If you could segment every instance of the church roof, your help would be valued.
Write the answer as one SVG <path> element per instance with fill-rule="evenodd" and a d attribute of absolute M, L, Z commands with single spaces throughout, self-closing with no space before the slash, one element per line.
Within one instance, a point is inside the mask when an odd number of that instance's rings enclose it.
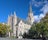
<path fill-rule="evenodd" d="M 23 20 L 24 19 L 18 18 L 17 19 L 17 24 L 15 25 L 18 25 L 19 24 L 21 20 L 23 21 L 23 23 L 31 25 L 27 20 Z"/>

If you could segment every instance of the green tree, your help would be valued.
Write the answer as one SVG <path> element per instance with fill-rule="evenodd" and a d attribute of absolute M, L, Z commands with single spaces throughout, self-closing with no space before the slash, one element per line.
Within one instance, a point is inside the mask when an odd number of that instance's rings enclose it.
<path fill-rule="evenodd" d="M 42 18 L 40 22 L 35 24 L 37 25 L 35 26 L 39 36 L 39 38 L 41 34 L 43 38 L 44 37 L 48 37 L 48 13 L 47 13 L 44 18 Z"/>
<path fill-rule="evenodd" d="M 8 26 L 4 24 L 1 24 L 0 22 L 0 37 L 2 37 L 6 35 L 9 31 L 9 26 Z"/>
<path fill-rule="evenodd" d="M 37 33 L 36 29 L 35 24 L 33 24 L 29 31 L 27 32 L 29 33 L 24 33 L 23 38 L 27 38 L 32 39 L 33 38 L 37 38 Z"/>
<path fill-rule="evenodd" d="M 45 17 L 41 19 L 42 24 L 43 22 L 44 28 L 44 34 L 47 38 L 48 36 L 48 13 L 46 13 Z"/>
<path fill-rule="evenodd" d="M 48 13 L 47 13 L 44 18 L 41 19 L 39 23 L 37 23 L 33 24 L 31 28 L 30 29 L 28 34 L 24 34 L 27 35 L 28 38 L 41 38 L 48 37 Z"/>

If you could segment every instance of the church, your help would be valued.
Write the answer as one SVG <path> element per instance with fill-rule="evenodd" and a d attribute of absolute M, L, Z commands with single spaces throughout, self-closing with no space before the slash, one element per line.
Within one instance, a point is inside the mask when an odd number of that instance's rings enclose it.
<path fill-rule="evenodd" d="M 8 20 L 7 24 L 10 26 L 11 32 L 9 32 L 9 37 L 12 36 L 20 38 L 22 38 L 22 36 L 26 31 L 26 34 L 31 27 L 34 21 L 34 16 L 32 10 L 32 6 L 30 2 L 30 4 L 28 14 L 27 18 L 24 20 L 20 18 L 17 17 L 17 16 L 15 11 L 13 16 L 12 13 L 9 17 L 8 15 Z"/>

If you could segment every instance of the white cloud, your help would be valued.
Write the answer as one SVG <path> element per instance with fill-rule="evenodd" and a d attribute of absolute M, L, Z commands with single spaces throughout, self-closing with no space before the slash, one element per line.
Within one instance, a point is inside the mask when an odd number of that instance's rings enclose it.
<path fill-rule="evenodd" d="M 44 11 L 43 12 L 45 15 L 48 11 L 48 4 L 45 4 L 40 11 Z"/>
<path fill-rule="evenodd" d="M 43 2 L 37 2 L 34 0 L 35 3 L 33 4 L 37 7 L 38 7 L 44 3 L 44 4 L 40 11 L 44 12 L 39 14 L 41 15 L 36 15 L 34 16 L 34 20 L 37 22 L 41 21 L 39 20 L 41 19 L 45 16 L 48 11 L 48 1 L 46 0 Z"/>
<path fill-rule="evenodd" d="M 36 6 L 34 7 L 39 7 L 44 4 L 47 4 L 48 2 L 47 0 L 42 1 L 44 0 L 42 0 L 38 2 L 36 1 L 38 0 L 32 0 L 32 5 Z"/>
<path fill-rule="evenodd" d="M 42 3 L 44 2 L 39 1 L 38 3 L 36 0 L 32 0 L 32 5 L 36 6 L 34 7 L 38 7 L 44 4 Z"/>
<path fill-rule="evenodd" d="M 34 17 L 34 21 L 37 22 L 40 20 L 38 15 L 35 15 Z"/>
<path fill-rule="evenodd" d="M 40 15 L 35 15 L 34 18 L 35 23 L 36 22 L 40 22 L 40 18 L 41 20 L 45 15 L 41 13 Z"/>
<path fill-rule="evenodd" d="M 48 2 L 47 0 L 44 0 L 44 3 L 47 4 Z"/>
<path fill-rule="evenodd" d="M 39 15 L 39 19 L 42 19 L 45 15 L 42 13 Z"/>
<path fill-rule="evenodd" d="M 34 6 L 38 7 L 44 4 L 41 3 L 43 2 L 37 2 L 37 4 L 36 2 Z"/>

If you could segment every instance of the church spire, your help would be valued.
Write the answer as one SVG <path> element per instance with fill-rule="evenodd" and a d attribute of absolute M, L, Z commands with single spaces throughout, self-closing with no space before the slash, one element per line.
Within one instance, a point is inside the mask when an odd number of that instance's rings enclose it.
<path fill-rule="evenodd" d="M 14 15 L 16 15 L 16 12 L 14 10 Z"/>
<path fill-rule="evenodd" d="M 17 17 L 16 14 L 15 10 L 14 13 L 14 17 Z"/>
<path fill-rule="evenodd" d="M 34 22 L 34 18 L 32 10 L 32 4 L 30 0 L 29 10 L 27 19 L 30 24 L 32 24 Z"/>
<path fill-rule="evenodd" d="M 11 11 L 11 16 L 13 16 L 12 13 Z"/>
<path fill-rule="evenodd" d="M 30 1 L 29 6 L 29 13 L 32 13 L 32 3 Z"/>
<path fill-rule="evenodd" d="M 29 9 L 28 16 L 32 15 L 33 17 L 32 6 L 32 2 L 30 1 L 29 5 Z"/>
<path fill-rule="evenodd" d="M 9 14 L 8 17 L 9 19 Z"/>

